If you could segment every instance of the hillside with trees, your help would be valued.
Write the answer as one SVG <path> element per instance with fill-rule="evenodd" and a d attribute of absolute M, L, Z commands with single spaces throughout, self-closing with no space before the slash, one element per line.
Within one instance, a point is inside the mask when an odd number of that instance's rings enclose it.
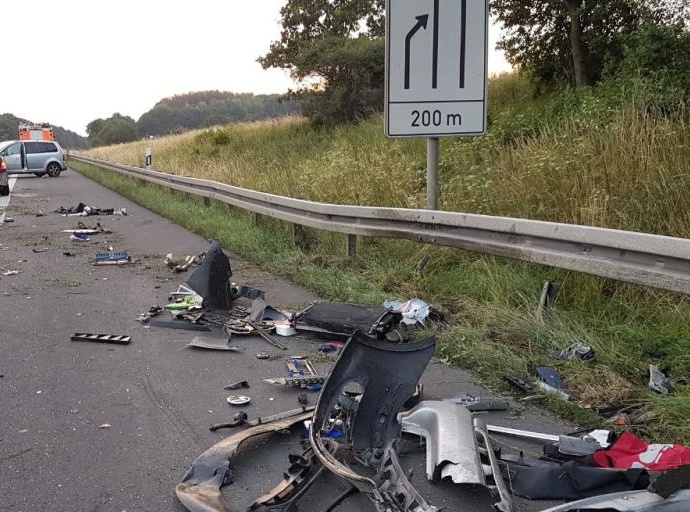
<path fill-rule="evenodd" d="M 63 148 L 74 148 L 76 149 L 85 148 L 89 146 L 88 141 L 85 137 L 81 136 L 76 133 L 61 127 L 53 125 L 53 131 L 56 139 Z M 0 140 L 10 140 L 18 138 L 18 128 L 19 124 L 24 123 L 35 124 L 35 122 L 19 118 L 12 114 L 6 113 L 0 115 Z"/>
<path fill-rule="evenodd" d="M 137 123 L 139 133 L 143 136 L 177 133 L 187 130 L 244 121 L 252 121 L 278 117 L 299 112 L 300 104 L 294 101 L 281 101 L 280 95 L 257 95 L 250 93 L 236 93 L 217 91 L 204 91 L 172 96 L 159 101 L 152 109 L 141 116 Z"/>

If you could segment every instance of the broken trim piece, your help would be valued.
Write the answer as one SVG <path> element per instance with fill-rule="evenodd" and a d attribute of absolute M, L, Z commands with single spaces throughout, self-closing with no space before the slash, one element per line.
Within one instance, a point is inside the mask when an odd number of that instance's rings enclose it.
<path fill-rule="evenodd" d="M 199 456 L 176 487 L 175 492 L 180 502 L 191 512 L 235 512 L 237 508 L 231 508 L 221 496 L 220 489 L 225 483 L 230 460 L 244 441 L 251 438 L 265 433 L 274 432 L 286 429 L 310 417 L 312 412 L 310 411 L 275 422 L 258 425 L 233 435 L 214 445 Z"/>
<path fill-rule="evenodd" d="M 607 512 L 687 512 L 690 508 L 690 490 L 684 488 L 666 499 L 658 495 L 645 490 L 615 493 L 587 498 L 543 510 L 540 512 L 594 512 L 598 511 Z"/>
<path fill-rule="evenodd" d="M 426 438 L 426 471 L 428 480 L 449 477 L 457 484 L 483 485 L 493 492 L 497 492 L 501 500 L 493 506 L 502 512 L 512 512 L 513 503 L 500 471 L 486 428 L 480 420 L 474 419 L 467 408 L 448 401 L 422 401 L 410 411 L 402 415 L 402 431 Z M 490 471 L 486 472 L 486 465 L 482 464 L 481 455 L 488 459 Z M 487 476 L 492 477 L 493 483 L 487 481 Z M 481 448 L 477 445 L 479 440 Z"/>

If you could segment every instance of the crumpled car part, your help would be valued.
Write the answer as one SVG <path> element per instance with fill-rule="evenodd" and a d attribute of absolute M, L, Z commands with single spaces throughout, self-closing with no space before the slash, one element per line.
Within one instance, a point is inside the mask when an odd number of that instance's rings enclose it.
<path fill-rule="evenodd" d="M 297 512 L 301 510 L 317 510 L 321 512 L 330 512 L 349 496 L 357 492 L 355 487 L 325 469 L 314 455 L 313 449 L 310 445 L 301 455 L 289 455 L 290 466 L 283 476 L 283 480 L 266 494 L 256 499 L 249 507 L 249 511 L 258 512 Z M 338 446 L 336 442 L 328 442 L 328 448 L 330 452 L 334 452 Z"/>
<path fill-rule="evenodd" d="M 648 491 L 637 491 L 608 494 L 592 497 L 543 510 L 540 512 L 687 512 L 690 508 L 690 490 L 684 489 L 678 491 L 667 499 Z"/>
<path fill-rule="evenodd" d="M 499 494 L 500 501 L 493 506 L 502 512 L 511 512 L 513 508 L 512 500 L 501 474 L 487 431 L 482 422 L 477 419 L 473 420 L 471 413 L 467 408 L 448 401 L 422 401 L 411 410 L 402 415 L 402 431 L 424 437 L 426 444 L 426 473 L 429 480 L 450 477 L 455 484 L 481 485 Z"/>
<path fill-rule="evenodd" d="M 236 298 L 229 279 L 232 274 L 229 258 L 225 254 L 217 241 L 213 241 L 210 247 L 206 253 L 202 263 L 192 274 L 187 281 L 190 288 L 199 295 L 203 297 L 204 302 L 204 306 L 209 307 L 223 309 L 230 308 L 232 301 Z"/>
<path fill-rule="evenodd" d="M 295 315 L 298 330 L 306 325 L 326 330 L 330 332 L 350 335 L 356 330 L 378 338 L 383 338 L 385 334 L 398 325 L 402 317 L 400 313 L 391 311 L 387 308 L 375 307 L 368 307 L 363 305 L 342 303 L 324 302 L 314 304 L 305 310 Z"/>
<path fill-rule="evenodd" d="M 433 511 L 438 509 L 427 504 L 408 482 L 404 472 L 399 466 L 394 450 L 401 431 L 398 415 L 399 410 L 408 398 L 415 393 L 417 382 L 434 352 L 435 342 L 433 337 L 421 342 L 404 344 L 394 344 L 377 341 L 356 331 L 345 346 L 324 385 L 315 410 L 310 431 L 310 442 L 322 464 L 331 471 L 353 483 L 359 490 L 365 492 L 378 511 Z M 351 444 L 356 459 L 365 465 L 379 467 L 378 474 L 373 478 L 360 475 L 328 453 L 321 433 L 330 430 L 329 423 L 337 407 L 341 407 L 342 415 L 341 421 L 346 438 Z M 357 383 L 363 391 L 359 400 L 349 399 L 340 404 L 346 385 Z"/>
<path fill-rule="evenodd" d="M 233 512 L 238 511 L 224 501 L 220 492 L 220 488 L 228 483 L 227 478 L 229 463 L 241 444 L 248 439 L 261 434 L 283 430 L 310 417 L 313 413 L 309 411 L 278 421 L 258 425 L 228 437 L 207 450 L 198 457 L 175 489 L 176 494 L 180 502 L 191 512 Z"/>

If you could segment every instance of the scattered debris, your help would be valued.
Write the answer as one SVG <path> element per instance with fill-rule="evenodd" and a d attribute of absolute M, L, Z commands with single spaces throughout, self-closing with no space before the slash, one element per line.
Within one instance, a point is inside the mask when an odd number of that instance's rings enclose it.
<path fill-rule="evenodd" d="M 98 426 L 99 429 L 107 429 L 111 428 L 112 425 L 108 423 L 104 423 Z"/>
<path fill-rule="evenodd" d="M 41 253 L 49 251 L 49 248 L 43 248 L 37 249 L 39 248 L 33 248 L 32 251 L 34 253 Z"/>
<path fill-rule="evenodd" d="M 101 208 L 88 206 L 83 203 L 79 203 L 77 206 L 66 208 L 60 207 L 53 211 L 69 217 L 76 216 L 108 215 L 120 215 L 127 216 L 127 211 L 125 207 L 118 210 L 111 208 Z"/>
<path fill-rule="evenodd" d="M 209 339 L 195 337 L 192 342 L 187 345 L 188 348 L 195 348 L 213 350 L 226 351 L 237 352 L 241 352 L 241 349 L 238 347 L 229 345 L 229 339 L 227 342 L 217 341 Z"/>
<path fill-rule="evenodd" d="M 205 306 L 220 309 L 225 309 L 229 308 L 234 298 L 231 284 L 229 280 L 232 274 L 231 266 L 228 258 L 225 254 L 217 241 L 213 241 L 210 248 L 206 253 L 201 264 L 194 272 L 187 281 L 190 288 L 203 298 Z"/>
<path fill-rule="evenodd" d="M 75 231 L 70 235 L 69 239 L 73 241 L 84 242 L 90 241 L 90 237 L 88 235 Z"/>
<path fill-rule="evenodd" d="M 150 307 L 148 311 L 144 313 L 140 313 L 135 319 L 143 323 L 147 322 L 152 318 L 157 316 L 163 312 L 163 308 L 159 306 L 155 305 Z"/>
<path fill-rule="evenodd" d="M 555 369 L 550 367 L 537 367 L 536 369 L 539 379 L 537 382 L 537 386 L 545 392 L 556 395 L 564 400 L 569 400 L 569 395 L 564 390 L 565 388 L 562 379 Z"/>
<path fill-rule="evenodd" d="M 343 345 L 342 343 L 330 342 L 323 343 L 319 343 L 317 346 L 317 351 L 325 353 L 338 351 L 342 349 Z"/>
<path fill-rule="evenodd" d="M 167 267 L 178 272 L 182 272 L 187 270 L 192 264 L 199 265 L 203 260 L 205 256 L 204 253 L 195 256 L 191 255 L 183 257 L 174 257 L 172 253 L 168 253 L 165 258 L 165 263 Z"/>
<path fill-rule="evenodd" d="M 257 352 L 256 354 L 256 358 L 261 359 L 269 359 L 271 355 L 265 352 Z"/>
<path fill-rule="evenodd" d="M 9 270 L 1 273 L 4 276 L 12 276 L 17 275 L 21 272 L 20 271 L 14 270 Z"/>
<path fill-rule="evenodd" d="M 239 406 L 248 404 L 251 400 L 251 398 L 247 396 L 236 395 L 232 395 L 227 397 L 226 401 L 231 405 L 235 406 Z"/>
<path fill-rule="evenodd" d="M 502 400 L 486 399 L 470 395 L 464 395 L 466 396 L 453 398 L 446 400 L 452 403 L 462 405 L 472 412 L 499 411 L 504 411 L 510 409 L 510 404 L 506 401 Z"/>
<path fill-rule="evenodd" d="M 5 217 L 3 220 L 4 223 L 13 223 L 14 221 L 15 220 L 11 217 Z"/>
<path fill-rule="evenodd" d="M 207 332 L 212 330 L 208 326 L 196 324 L 180 320 L 168 320 L 152 319 L 147 323 L 151 326 L 194 331 L 205 331 Z"/>
<path fill-rule="evenodd" d="M 412 325 L 419 324 L 423 326 L 425 325 L 425 321 L 429 315 L 430 311 L 429 305 L 425 302 L 417 298 L 414 298 L 404 302 L 397 300 L 390 300 L 383 303 L 383 306 L 391 310 L 402 314 L 402 322 L 407 325 Z"/>
<path fill-rule="evenodd" d="M 222 388 L 228 390 L 233 390 L 243 388 L 249 388 L 250 386 L 248 382 L 249 381 L 243 380 L 227 385 Z"/>
<path fill-rule="evenodd" d="M 68 251 L 64 252 L 63 251 L 63 255 L 68 257 L 72 257 L 76 256 L 76 254 Z"/>
<path fill-rule="evenodd" d="M 106 265 L 119 265 L 128 264 L 132 263 L 132 259 L 130 255 L 125 251 L 120 251 L 118 252 L 99 252 L 94 254 L 91 259 L 93 265 L 101 266 Z"/>
<path fill-rule="evenodd" d="M 577 342 L 553 355 L 554 358 L 561 360 L 573 360 L 590 361 L 595 358 L 595 352 L 592 347 L 579 342 Z"/>
<path fill-rule="evenodd" d="M 659 393 L 664 394 L 669 394 L 670 380 L 657 366 L 650 364 L 648 369 L 649 375 L 649 380 L 648 387 L 652 390 Z"/>
<path fill-rule="evenodd" d="M 131 337 L 126 335 L 99 334 L 81 333 L 76 333 L 70 337 L 71 341 L 85 341 L 106 343 L 113 344 L 129 344 L 131 341 Z"/>

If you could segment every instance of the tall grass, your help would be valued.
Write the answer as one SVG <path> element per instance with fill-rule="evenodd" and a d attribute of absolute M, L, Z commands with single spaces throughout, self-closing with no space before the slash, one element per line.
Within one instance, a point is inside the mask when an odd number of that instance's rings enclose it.
<path fill-rule="evenodd" d="M 420 296 L 445 313 L 452 326 L 440 336 L 439 354 L 445 361 L 472 369 L 497 387 L 503 374 L 528 375 L 535 365 L 557 365 L 575 399 L 588 408 L 643 401 L 661 419 L 656 423 L 636 426 L 644 434 L 661 441 L 690 442 L 690 426 L 682 419 L 690 413 L 690 390 L 683 379 L 690 371 L 689 300 L 684 297 L 559 270 L 409 242 L 366 239 L 360 243 L 356 260 L 342 258 L 344 240 L 340 236 L 307 230 L 314 241 L 311 250 L 300 252 L 271 245 L 269 253 L 252 244 L 266 233 L 238 239 L 227 236 L 228 246 L 331 299 L 374 303 L 388 297 Z M 490 82 L 490 130 L 485 137 L 441 141 L 441 206 L 446 210 L 539 219 L 690 237 L 690 143 L 686 111 L 680 109 L 668 116 L 652 113 L 643 89 L 624 92 L 596 88 L 562 92 L 536 99 L 529 81 L 521 75 L 505 75 Z M 380 116 L 328 131 L 314 130 L 300 117 L 232 125 L 88 151 L 89 156 L 142 166 L 145 147 L 152 147 L 155 169 L 207 178 L 248 188 L 332 203 L 418 208 L 425 205 L 425 146 L 423 140 L 385 139 Z M 596 363 L 555 363 L 549 354 L 576 341 L 588 343 L 598 352 Z M 561 295 L 548 322 L 538 322 L 534 313 L 544 279 L 561 282 Z M 646 389 L 646 368 L 651 362 L 667 370 L 674 380 L 673 396 L 659 397 Z M 221 229 L 222 221 L 198 221 L 192 228 L 205 234 Z M 424 275 L 416 275 L 412 269 L 423 256 L 431 257 Z M 144 192 L 119 183 L 126 195 Z M 581 409 L 573 408 L 565 412 L 581 419 Z M 242 225 L 243 234 L 258 228 Z"/>

